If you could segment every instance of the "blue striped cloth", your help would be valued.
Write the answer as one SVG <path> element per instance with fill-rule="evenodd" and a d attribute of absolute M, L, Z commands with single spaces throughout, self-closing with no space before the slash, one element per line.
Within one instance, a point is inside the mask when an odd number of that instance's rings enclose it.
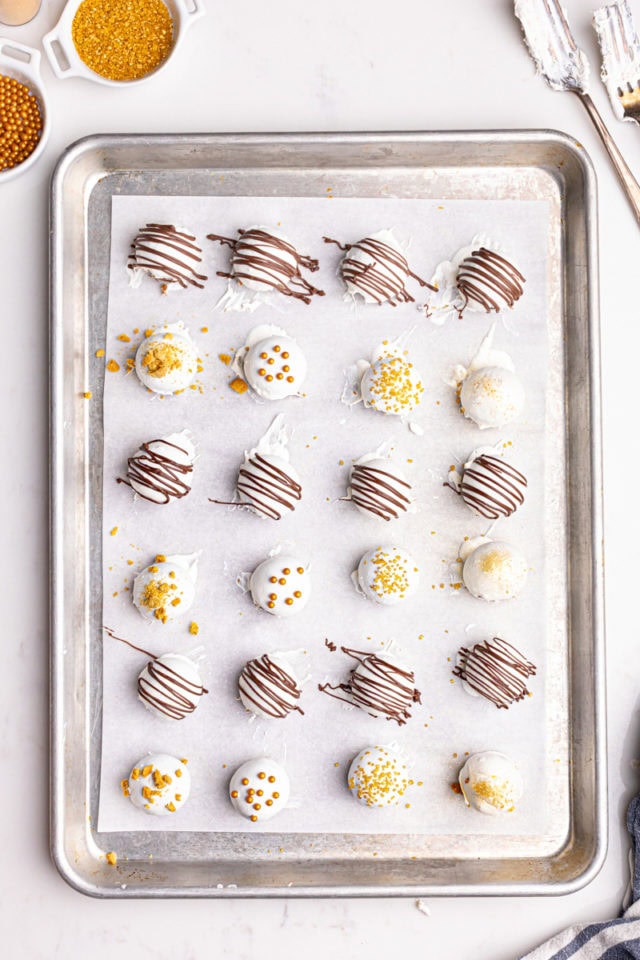
<path fill-rule="evenodd" d="M 632 800 L 627 813 L 627 828 L 631 836 L 632 848 L 632 881 L 631 886 L 632 904 L 615 920 L 570 927 L 528 954 L 520 960 L 640 960 L 640 795 Z"/>

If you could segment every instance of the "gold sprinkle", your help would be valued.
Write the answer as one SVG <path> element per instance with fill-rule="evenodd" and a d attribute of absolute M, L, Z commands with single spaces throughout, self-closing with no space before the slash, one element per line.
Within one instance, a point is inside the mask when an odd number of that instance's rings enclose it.
<path fill-rule="evenodd" d="M 120 366 L 115 359 L 110 359 L 106 365 L 107 369 L 111 372 L 116 372 L 120 370 Z"/>
<path fill-rule="evenodd" d="M 117 864 L 117 856 L 115 852 L 111 851 L 106 853 L 105 858 L 109 865 L 114 866 Z"/>

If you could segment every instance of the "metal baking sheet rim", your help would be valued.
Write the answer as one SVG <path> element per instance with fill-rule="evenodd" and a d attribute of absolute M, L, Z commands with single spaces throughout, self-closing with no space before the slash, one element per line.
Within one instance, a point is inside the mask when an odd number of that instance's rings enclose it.
<path fill-rule="evenodd" d="M 50 215 L 50 523 L 51 527 L 50 634 L 50 842 L 52 859 L 63 878 L 77 891 L 96 897 L 122 898 L 207 897 L 465 896 L 566 895 L 590 883 L 602 867 L 607 849 L 602 494 L 596 181 L 591 161 L 582 147 L 566 134 L 551 130 L 339 134 L 94 135 L 69 146 L 59 160 L 52 179 Z M 576 323 L 564 371 L 575 387 L 567 410 L 568 492 L 572 527 L 570 569 L 582 578 L 571 582 L 571 638 L 580 636 L 583 647 L 571 659 L 571 696 L 572 750 L 571 828 L 563 846 L 546 858 L 498 860 L 413 860 L 293 859 L 239 863 L 247 878 L 237 875 L 238 864 L 204 859 L 127 860 L 111 866 L 91 821 L 89 770 L 92 689 L 88 673 L 89 615 L 89 520 L 85 501 L 66 512 L 69 476 L 64 467 L 70 458 L 86 491 L 88 468 L 85 437 L 76 437 L 65 404 L 65 361 L 74 350 L 71 323 L 84 328 L 88 318 L 87 209 L 93 188 L 106 176 L 127 170 L 164 169 L 206 169 L 230 149 L 251 154 L 267 167 L 286 156 L 291 164 L 319 153 L 327 165 L 379 168 L 406 165 L 543 167 L 558 179 L 563 203 L 566 288 L 564 323 Z M 70 540 L 84 548 L 71 564 L 67 555 Z"/>

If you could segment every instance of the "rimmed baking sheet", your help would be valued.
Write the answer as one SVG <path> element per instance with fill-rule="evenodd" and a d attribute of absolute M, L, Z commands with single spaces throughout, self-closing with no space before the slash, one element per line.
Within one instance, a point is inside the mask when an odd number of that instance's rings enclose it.
<path fill-rule="evenodd" d="M 511 135 L 389 135 L 369 136 L 93 138 L 72 148 L 60 163 L 53 188 L 53 541 L 54 545 L 53 636 L 54 855 L 69 882 L 96 895 L 273 895 L 435 893 L 567 892 L 594 874 L 603 855 L 602 656 L 600 541 L 596 268 L 593 243 L 594 191 L 589 162 L 567 137 L 546 132 Z M 542 600 L 544 643 L 536 773 L 550 802 L 536 810 L 536 796 L 528 795 L 530 815 L 509 828 L 446 817 L 458 751 L 494 746 L 459 730 L 440 742 L 425 729 L 425 753 L 435 753 L 423 776 L 425 801 L 412 803 L 417 829 L 385 827 L 375 811 L 371 827 L 323 830 L 302 816 L 292 832 L 259 834 L 216 827 L 215 817 L 176 833 L 127 827 L 97 832 L 98 788 L 103 739 L 102 578 L 104 567 L 102 496 L 104 366 L 94 363 L 95 348 L 105 344 L 113 211 L 132 197 L 161 196 L 163 209 L 177 197 L 226 197 L 230 221 L 246 213 L 247 196 L 318 208 L 334 199 L 382 206 L 397 203 L 443 206 L 442 256 L 467 239 L 469 211 L 509 210 L 539 209 L 544 241 L 531 263 L 543 263 L 536 321 L 541 352 L 535 370 L 544 372 L 544 453 L 538 466 L 524 442 L 520 446 L 546 496 L 538 508 L 543 534 L 529 619 Z M 433 637 L 427 654 L 420 654 L 419 626 L 410 624 L 423 697 L 435 704 L 415 713 L 415 725 L 450 716 L 455 730 L 460 691 L 441 690 L 448 669 L 434 658 Z M 484 320 L 435 329 L 416 315 L 423 340 L 439 336 L 440 348 L 462 363 L 488 326 Z M 513 754 L 523 737 L 523 704 L 509 712 L 506 740 Z M 386 320 L 379 313 L 358 341 L 380 340 Z M 338 676 L 346 665 L 320 654 L 321 670 Z M 372 718 L 348 716 L 343 727 L 358 726 L 358 744 Z M 472 526 L 456 504 L 450 509 L 456 531 Z M 455 445 L 461 458 L 474 445 L 470 431 Z M 469 598 L 456 598 L 457 629 L 471 618 L 460 609 Z M 326 451 L 333 461 L 367 451 L 363 449 Z M 105 865 L 104 853 L 117 851 L 118 867 Z M 370 742 L 394 738 L 371 727 Z M 406 324 L 395 313 L 392 318 L 395 334 Z M 221 785 L 212 784 L 212 795 L 223 801 Z M 411 447 L 409 435 L 398 435 L 398 444 Z M 423 824 L 435 809 L 434 830 Z M 341 708 L 327 699 L 328 716 Z M 352 638 L 330 637 L 353 647 Z M 454 330 L 458 350 L 448 348 Z M 488 730 L 498 721 L 486 715 Z M 458 711 L 466 721 L 468 703 Z"/>

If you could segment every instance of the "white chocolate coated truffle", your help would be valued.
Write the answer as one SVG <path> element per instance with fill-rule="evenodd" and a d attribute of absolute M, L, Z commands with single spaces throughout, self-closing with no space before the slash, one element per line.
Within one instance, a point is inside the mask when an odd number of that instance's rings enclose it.
<path fill-rule="evenodd" d="M 347 782 L 349 790 L 356 800 L 367 807 L 379 807 L 398 806 L 410 784 L 410 779 L 407 765 L 400 755 L 390 748 L 379 746 L 371 746 L 363 749 L 353 760 L 348 771 Z"/>
<path fill-rule="evenodd" d="M 133 583 L 133 602 L 143 617 L 149 620 L 156 620 L 163 623 L 173 620 L 187 612 L 192 605 L 195 595 L 195 586 L 197 575 L 197 554 L 163 558 L 150 565 L 138 574 Z"/>
<path fill-rule="evenodd" d="M 463 561 L 462 576 L 466 588 L 475 597 L 489 601 L 497 601 L 515 598 L 523 587 L 527 578 L 528 564 L 522 553 L 511 544 L 504 541 L 485 540 L 473 549 Z"/>
<path fill-rule="evenodd" d="M 287 773 L 281 765 L 269 757 L 259 757 L 248 761 L 241 765 L 232 776 L 229 783 L 229 797 L 234 808 L 241 814 L 253 822 L 269 820 L 276 815 L 287 805 L 290 794 L 290 781 Z"/>
<path fill-rule="evenodd" d="M 404 473 L 390 458 L 371 458 L 354 464 L 351 469 L 350 482 L 347 493 L 349 497 L 361 514 L 378 517 L 386 521 L 397 519 L 411 507 L 413 502 L 410 495 L 411 487 Z"/>
<path fill-rule="evenodd" d="M 391 230 L 385 229 L 362 239 L 355 243 L 343 245 L 335 240 L 325 237 L 326 243 L 335 243 L 342 249 L 346 251 L 340 265 L 340 271 L 348 297 L 360 297 L 366 303 L 376 304 L 389 303 L 393 306 L 398 302 L 410 302 L 414 299 L 406 289 L 405 284 L 410 276 L 423 286 L 429 285 L 410 270 L 409 265 L 400 245 Z"/>
<path fill-rule="evenodd" d="M 144 443 L 128 461 L 126 482 L 135 494 L 146 501 L 158 504 L 167 504 L 188 495 L 191 488 L 191 477 L 196 454 L 195 446 L 186 430 Z"/>
<path fill-rule="evenodd" d="M 523 791 L 523 783 L 521 773 L 511 759 L 504 754 L 496 751 L 485 751 L 470 756 L 460 771 L 459 782 L 466 805 L 484 814 L 495 815 L 514 811 L 517 801 L 521 798 Z"/>
<path fill-rule="evenodd" d="M 360 385 L 360 389 L 364 405 L 384 414 L 400 416 L 410 413 L 420 404 L 424 390 L 421 377 L 411 361 L 404 355 L 394 354 L 379 357 L 364 372 Z"/>
<path fill-rule="evenodd" d="M 128 797 L 135 806 L 152 815 L 163 816 L 176 812 L 184 805 L 190 793 L 191 779 L 185 760 L 166 754 L 159 753 L 146 755 L 134 766 L 128 777 L 121 785 L 123 794 Z"/>
<path fill-rule="evenodd" d="M 307 563 L 298 557 L 287 555 L 279 555 L 266 559 L 257 566 L 251 575 L 249 582 L 249 588 L 254 603 L 260 608 L 277 617 L 283 618 L 292 616 L 304 609 L 311 595 L 311 582 Z"/>
<path fill-rule="evenodd" d="M 527 480 L 523 474 L 502 458 L 488 453 L 483 453 L 465 463 L 459 491 L 464 502 L 473 512 L 488 519 L 496 519 L 510 516 L 524 502 Z"/>
<path fill-rule="evenodd" d="M 296 341 L 287 336 L 274 335 L 258 341 L 250 346 L 243 359 L 243 370 L 245 379 L 257 395 L 269 400 L 279 400 L 299 393 L 307 371 L 307 364 L 305 356 Z"/>
<path fill-rule="evenodd" d="M 208 276 L 197 274 L 196 269 L 202 261 L 202 251 L 191 234 L 185 228 L 164 224 L 148 224 L 139 231 L 131 245 L 131 250 L 127 266 L 130 271 L 130 286 L 137 287 L 145 274 L 159 282 L 163 293 L 176 288 L 186 288 L 189 284 L 202 289 Z"/>
<path fill-rule="evenodd" d="M 142 384 L 152 392 L 164 395 L 174 394 L 185 389 L 194 381 L 198 368 L 198 359 L 195 345 L 182 323 L 165 326 L 144 339 L 138 348 L 135 359 L 135 367 L 136 373 Z"/>
<path fill-rule="evenodd" d="M 380 546 L 369 551 L 363 555 L 353 576 L 357 588 L 369 599 L 376 603 L 384 605 L 395 605 L 411 597 L 416 591 L 419 583 L 420 575 L 416 562 L 409 552 L 396 546 Z"/>
<path fill-rule="evenodd" d="M 238 689 L 240 700 L 246 710 L 257 716 L 265 718 L 284 718 L 294 711 L 305 713 L 298 704 L 301 694 L 303 679 L 299 677 L 294 662 L 298 657 L 286 653 L 274 652 L 249 661 L 244 668 L 239 678 Z"/>
<path fill-rule="evenodd" d="M 487 366 L 472 371 L 463 379 L 460 391 L 460 404 L 465 416 L 473 421 L 482 429 L 502 427 L 516 419 L 522 411 L 525 398 L 522 382 L 514 371 L 502 366 Z"/>
<path fill-rule="evenodd" d="M 139 674 L 137 686 L 139 699 L 150 712 L 163 718 L 181 720 L 193 713 L 197 707 L 203 694 L 208 691 L 203 687 L 200 671 L 197 664 L 189 658 L 180 654 L 168 653 L 151 660 Z"/>
<path fill-rule="evenodd" d="M 256 452 L 246 459 L 240 469 L 236 485 L 237 493 L 240 501 L 250 507 L 252 511 L 263 518 L 280 519 L 285 513 L 294 511 L 297 503 L 301 500 L 302 490 L 299 474 L 284 457 L 265 452 Z"/>

